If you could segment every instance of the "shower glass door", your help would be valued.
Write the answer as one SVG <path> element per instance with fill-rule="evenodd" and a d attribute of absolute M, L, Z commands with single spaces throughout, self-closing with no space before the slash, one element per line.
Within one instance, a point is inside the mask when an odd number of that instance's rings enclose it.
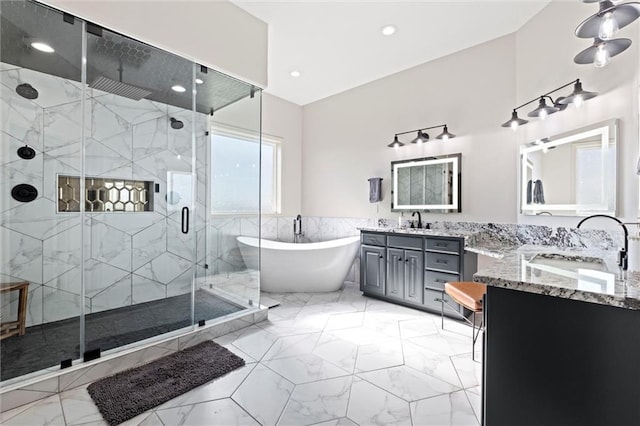
<path fill-rule="evenodd" d="M 82 84 L 82 23 L 76 20 L 65 21 L 62 13 L 34 3 L 18 1 L 0 1 L 0 183 L 0 314 L 3 325 L 0 334 L 0 380 L 9 384 L 19 376 L 49 369 L 59 369 L 62 361 L 76 361 L 81 354 L 80 327 L 83 301 L 81 280 L 82 260 L 82 232 L 79 191 L 58 184 L 58 175 L 80 176 L 81 172 L 82 104 L 84 90 Z M 25 289 L 20 298 L 20 286 Z"/>
<path fill-rule="evenodd" d="M 86 248 L 87 258 L 84 264 L 85 318 L 85 350 L 104 352 L 193 325 L 193 287 L 196 234 L 199 224 L 194 197 L 196 184 L 194 150 L 194 64 L 186 59 L 107 30 L 89 26 L 86 36 L 87 128 L 84 153 L 84 193 Z"/>

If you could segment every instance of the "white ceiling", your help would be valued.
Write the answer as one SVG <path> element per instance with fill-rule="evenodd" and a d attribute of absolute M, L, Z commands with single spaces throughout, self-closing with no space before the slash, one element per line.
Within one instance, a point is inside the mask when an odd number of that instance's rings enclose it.
<path fill-rule="evenodd" d="M 382 1 L 303 1 L 233 0 L 238 6 L 269 24 L 269 83 L 267 92 L 300 105 L 304 105 L 440 57 L 516 31 L 547 4 L 550 0 L 468 1 L 420 1 L 402 2 L 390 0 Z M 383 36 L 380 29 L 387 24 L 394 24 L 399 30 L 392 36 Z M 297 78 L 290 77 L 291 70 L 300 70 L 301 76 Z"/>

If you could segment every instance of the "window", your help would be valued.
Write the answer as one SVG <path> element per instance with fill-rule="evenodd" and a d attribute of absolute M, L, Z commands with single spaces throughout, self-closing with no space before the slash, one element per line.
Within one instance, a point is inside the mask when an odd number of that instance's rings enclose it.
<path fill-rule="evenodd" d="M 257 214 L 259 202 L 263 214 L 276 214 L 280 212 L 280 159 L 281 139 L 262 135 L 262 154 L 260 154 L 260 141 L 258 135 L 254 132 L 215 124 L 212 130 L 211 149 L 211 208 L 213 214 Z M 259 187 L 261 187 L 262 193 L 260 198 Z"/>

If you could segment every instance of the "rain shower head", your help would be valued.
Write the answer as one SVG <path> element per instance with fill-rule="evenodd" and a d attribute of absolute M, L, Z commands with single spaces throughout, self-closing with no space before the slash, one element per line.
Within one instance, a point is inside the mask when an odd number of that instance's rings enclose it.
<path fill-rule="evenodd" d="M 170 120 L 171 124 L 170 124 L 173 129 L 181 129 L 184 127 L 184 123 L 181 121 L 173 117 L 171 117 Z"/>
<path fill-rule="evenodd" d="M 111 79 L 103 76 L 98 76 L 89 86 L 92 88 L 132 99 L 138 101 L 146 97 L 152 93 L 151 91 L 146 89 Z"/>
<path fill-rule="evenodd" d="M 37 99 L 39 95 L 38 91 L 28 83 L 22 83 L 17 86 L 15 90 L 18 94 L 24 98 L 31 100 Z"/>

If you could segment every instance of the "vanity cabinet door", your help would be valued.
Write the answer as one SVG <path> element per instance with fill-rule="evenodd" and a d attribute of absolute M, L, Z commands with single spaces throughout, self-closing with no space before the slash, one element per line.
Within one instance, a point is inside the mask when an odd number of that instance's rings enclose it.
<path fill-rule="evenodd" d="M 405 259 L 404 257 L 405 251 L 401 249 L 387 248 L 387 271 L 386 292 L 386 296 L 404 300 L 405 263 Z"/>
<path fill-rule="evenodd" d="M 361 290 L 368 293 L 374 293 L 380 295 L 385 295 L 385 248 L 372 246 L 362 245 L 361 248 Z"/>
<path fill-rule="evenodd" d="M 404 280 L 404 300 L 415 303 L 422 304 L 423 292 L 423 251 L 418 251 L 406 250 L 404 254 L 405 258 L 404 261 L 405 265 Z"/>

